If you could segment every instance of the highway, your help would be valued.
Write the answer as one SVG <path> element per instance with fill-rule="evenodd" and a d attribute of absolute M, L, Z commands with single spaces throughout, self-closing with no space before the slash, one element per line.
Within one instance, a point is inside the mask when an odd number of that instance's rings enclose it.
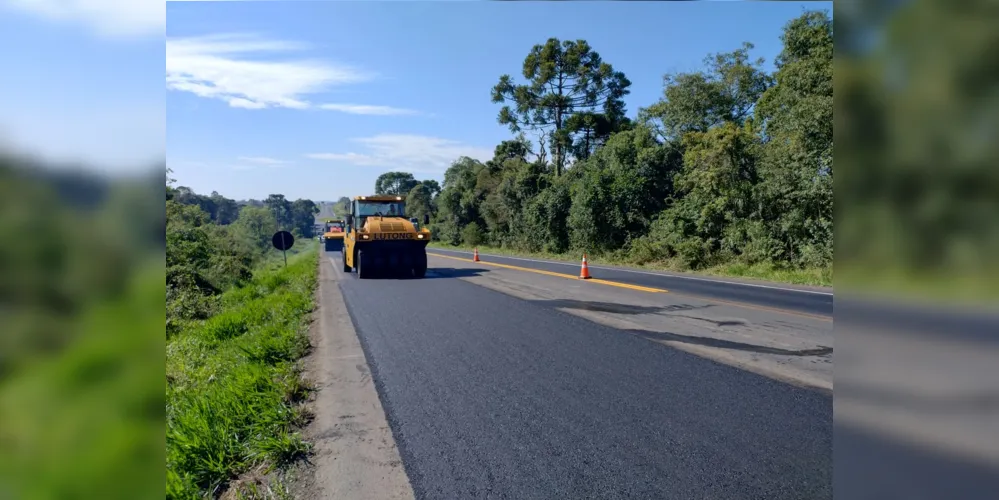
<path fill-rule="evenodd" d="M 432 250 L 427 278 L 364 280 L 343 273 L 338 253 L 326 253 L 324 264 L 332 266 L 417 499 L 507 498 L 832 499 L 832 323 L 820 314 L 823 296 L 754 287 L 751 293 L 726 287 L 717 304 L 704 297 L 719 285 L 687 279 L 691 296 L 674 293 L 676 282 L 661 290 L 663 278 L 592 272 L 602 282 L 565 279 L 578 269 L 512 260 L 507 268 Z M 754 292 L 769 298 L 749 300 Z"/>
<path fill-rule="evenodd" d="M 324 224 L 326 219 L 331 218 L 333 219 L 338 218 L 333 209 L 335 205 L 333 203 L 329 203 L 321 202 L 319 205 L 320 212 L 315 216 L 315 224 Z"/>
<path fill-rule="evenodd" d="M 677 274 L 620 267 L 595 265 L 589 263 L 590 273 L 595 277 L 641 286 L 664 288 L 675 293 L 757 305 L 819 315 L 829 316 L 833 315 L 833 291 L 827 288 L 755 283 L 751 281 Z M 479 254 L 482 259 L 501 264 L 527 267 L 560 273 L 578 274 L 581 262 L 564 262 L 485 254 Z M 434 248 L 430 252 L 467 258 L 472 256 L 471 252 Z"/>

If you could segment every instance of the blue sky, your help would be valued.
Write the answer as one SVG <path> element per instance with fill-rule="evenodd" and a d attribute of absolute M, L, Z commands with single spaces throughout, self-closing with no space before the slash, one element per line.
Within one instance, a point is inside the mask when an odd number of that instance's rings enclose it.
<path fill-rule="evenodd" d="M 629 115 L 656 100 L 661 95 L 661 78 L 666 72 L 698 70 L 706 54 L 738 48 L 743 41 L 752 41 L 769 66 L 780 49 L 779 35 L 784 24 L 807 8 L 831 8 L 831 3 L 751 2 L 596 2 L 592 3 L 510 2 L 389 2 L 215 3 L 184 2 L 167 5 L 168 78 L 173 89 L 167 92 L 167 159 L 179 182 L 201 192 L 218 191 L 233 198 L 264 198 L 271 192 L 323 201 L 372 192 L 376 176 L 390 170 L 412 171 L 417 178 L 442 178 L 444 170 L 459 154 L 488 159 L 497 143 L 512 135 L 495 121 L 500 105 L 490 103 L 489 91 L 503 72 L 521 80 L 520 67 L 531 46 L 552 37 L 587 40 L 604 58 L 634 82 L 627 100 Z M 208 81 L 222 82 L 222 89 L 205 86 Z"/>
<path fill-rule="evenodd" d="M 780 48 L 780 27 L 807 8 L 831 9 L 831 2 L 502 2 L 177 2 L 93 0 L 78 5 L 52 0 L 0 0 L 0 43 L 18 50 L 0 51 L 5 76 L 0 81 L 0 141 L 55 159 L 79 159 L 105 170 L 136 170 L 165 157 L 180 183 L 206 193 L 215 190 L 233 198 L 261 198 L 273 193 L 319 200 L 370 192 L 378 174 L 390 170 L 413 171 L 418 178 L 442 178 L 443 169 L 460 154 L 487 159 L 497 143 L 511 134 L 495 122 L 499 106 L 490 102 L 489 91 L 501 74 L 510 73 L 520 82 L 519 70 L 530 47 L 549 38 L 584 39 L 634 83 L 627 100 L 629 115 L 658 99 L 664 72 L 698 70 L 706 54 L 734 49 L 749 40 L 770 65 Z"/>
<path fill-rule="evenodd" d="M 113 0 L 91 0 L 87 2 L 0 0 L 0 59 L 3 75 L 0 79 L 0 140 L 5 148 L 28 152 L 51 160 L 84 162 L 101 170 L 116 172 L 146 169 L 162 161 L 165 151 L 165 114 L 163 85 L 165 9 L 163 1 L 139 0 L 124 2 Z"/>

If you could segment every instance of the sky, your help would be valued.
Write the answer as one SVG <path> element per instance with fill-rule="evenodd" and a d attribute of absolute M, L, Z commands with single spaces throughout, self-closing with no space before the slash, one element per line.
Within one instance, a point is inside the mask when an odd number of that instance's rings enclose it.
<path fill-rule="evenodd" d="M 0 51 L 5 76 L 0 81 L 0 140 L 53 159 L 78 159 L 104 170 L 130 170 L 166 159 L 178 183 L 205 194 L 216 191 L 234 199 L 263 198 L 272 193 L 320 201 L 372 192 L 377 175 L 394 170 L 413 172 L 417 178 L 442 180 L 445 169 L 460 155 L 488 160 L 495 145 L 513 135 L 495 120 L 501 105 L 490 102 L 489 91 L 503 73 L 521 82 L 522 61 L 532 46 L 553 37 L 584 40 L 633 82 L 626 100 L 629 116 L 660 98 L 663 73 L 700 70 L 707 54 L 737 49 L 745 40 L 756 44 L 753 55 L 765 57 L 769 69 L 780 48 L 781 27 L 808 8 L 832 10 L 832 2 L 319 2 L 183 2 L 99 0 L 0 0 L 0 44 L 19 49 Z"/>
<path fill-rule="evenodd" d="M 161 0 L 82 0 L 70 2 L 59 0 L 0 0 L 0 65 L 3 69 L 0 81 L 0 147 L 33 154 L 48 160 L 82 162 L 95 169 L 113 172 L 147 169 L 162 161 L 165 154 L 165 108 L 163 87 L 165 7 Z"/>

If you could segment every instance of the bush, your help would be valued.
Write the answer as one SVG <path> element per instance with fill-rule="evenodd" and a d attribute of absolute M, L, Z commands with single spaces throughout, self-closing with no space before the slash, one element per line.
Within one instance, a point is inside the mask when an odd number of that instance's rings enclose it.
<path fill-rule="evenodd" d="M 484 237 L 484 233 L 477 223 L 471 222 L 461 231 L 463 243 L 468 246 L 476 246 L 482 244 Z"/>

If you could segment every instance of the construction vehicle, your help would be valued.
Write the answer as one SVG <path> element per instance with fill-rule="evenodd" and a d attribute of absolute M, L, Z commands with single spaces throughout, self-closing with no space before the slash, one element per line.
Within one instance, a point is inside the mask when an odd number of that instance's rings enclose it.
<path fill-rule="evenodd" d="M 325 219 L 325 231 L 322 237 L 326 251 L 337 251 L 342 250 L 343 244 L 345 225 L 345 221 L 341 219 Z"/>
<path fill-rule="evenodd" d="M 405 200 L 403 196 L 390 195 L 356 196 L 351 202 L 345 218 L 346 224 L 343 251 L 343 271 L 348 272 L 356 271 L 359 279 L 367 279 L 378 271 L 391 270 L 418 278 L 424 278 L 427 268 L 427 257 L 426 248 L 431 238 L 431 233 L 427 227 L 430 215 L 424 215 L 422 227 L 416 218 L 407 218 L 405 211 Z"/>

